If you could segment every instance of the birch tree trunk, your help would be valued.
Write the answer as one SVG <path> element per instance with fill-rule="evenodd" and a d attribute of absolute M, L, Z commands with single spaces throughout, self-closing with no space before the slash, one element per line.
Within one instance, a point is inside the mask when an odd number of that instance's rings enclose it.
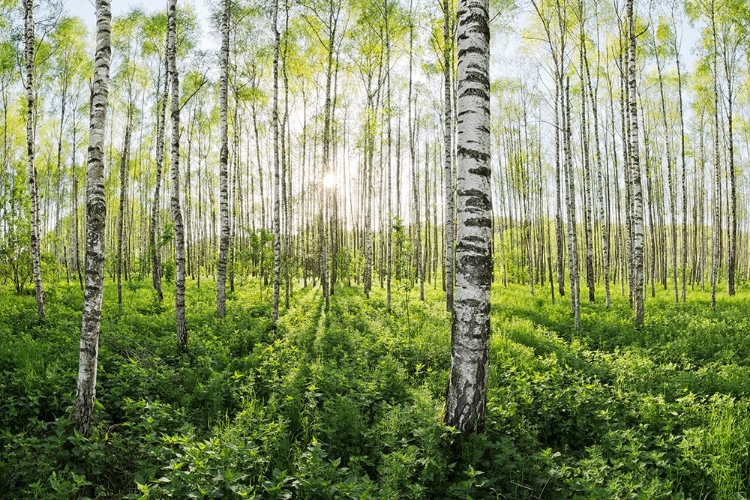
<path fill-rule="evenodd" d="M 282 59 L 282 71 L 284 90 L 284 117 L 282 121 L 281 134 L 282 201 L 283 205 L 282 210 L 285 219 L 283 252 L 285 291 L 285 308 L 289 308 L 292 289 L 291 273 L 294 262 L 292 229 L 293 223 L 291 198 L 293 191 L 292 186 L 291 153 L 292 141 L 289 120 L 289 88 L 288 65 L 289 31 L 289 24 L 290 10 L 289 1 L 285 0 L 284 48 L 281 55 Z"/>
<path fill-rule="evenodd" d="M 392 182 L 393 172 L 391 159 L 392 143 L 392 129 L 391 118 L 393 113 L 391 99 L 391 83 L 390 60 L 391 55 L 388 7 L 388 0 L 384 0 L 383 4 L 384 24 L 384 44 L 385 58 L 384 65 L 386 70 L 385 77 L 386 90 L 383 111 L 386 133 L 386 168 L 387 186 L 386 190 L 387 202 L 387 210 L 385 230 L 387 231 L 386 240 L 386 303 L 389 311 L 391 307 L 391 290 L 393 255 L 393 204 Z"/>
<path fill-rule="evenodd" d="M 637 97 L 636 82 L 636 41 L 633 8 L 633 0 L 627 0 L 627 18 L 629 34 L 628 95 L 629 117 L 630 122 L 629 133 L 629 151 L 632 205 L 632 228 L 633 236 L 632 255 L 633 273 L 632 290 L 635 325 L 640 328 L 644 321 L 643 256 L 644 237 L 643 230 L 643 198 L 639 157 Z"/>
<path fill-rule="evenodd" d="M 84 291 L 83 275 L 81 269 L 79 235 L 79 190 L 77 166 L 76 149 L 77 145 L 76 138 L 77 129 L 76 125 L 77 107 L 75 107 L 73 114 L 72 163 L 71 168 L 73 180 L 72 192 L 73 210 L 73 247 L 76 270 L 81 291 Z"/>
<path fill-rule="evenodd" d="M 122 155 L 120 161 L 120 192 L 119 209 L 117 223 L 117 266 L 116 273 L 118 300 L 118 305 L 122 308 L 122 285 L 123 263 L 124 223 L 127 208 L 128 184 L 128 169 L 132 128 L 132 121 L 133 105 L 131 101 L 129 106 Z"/>
<path fill-rule="evenodd" d="M 596 88 L 592 84 L 591 73 L 585 50 L 584 52 L 584 58 L 589 95 L 592 110 L 596 160 L 597 164 L 598 204 L 600 224 L 602 240 L 603 277 L 605 289 L 605 306 L 608 310 L 611 305 L 610 280 L 610 237 L 608 215 L 609 199 L 607 187 L 609 182 L 608 175 L 605 175 L 603 171 L 599 128 L 598 105 L 598 76 Z"/>
<path fill-rule="evenodd" d="M 677 261 L 677 229 L 676 218 L 677 214 L 676 203 L 676 183 L 674 179 L 675 171 L 669 137 L 671 134 L 671 128 L 668 121 L 662 69 L 662 63 L 660 58 L 656 35 L 654 33 L 654 50 L 657 66 L 659 85 L 661 109 L 664 129 L 668 179 L 668 191 L 670 196 L 671 226 L 671 235 L 672 249 L 671 256 L 673 271 L 673 283 L 675 302 L 679 302 L 678 274 Z"/>
<path fill-rule="evenodd" d="M 90 126 L 86 194 L 86 281 L 82 319 L 75 415 L 77 429 L 83 436 L 88 436 L 93 411 L 97 373 L 98 345 L 102 305 L 104 273 L 104 235 L 106 215 L 106 208 L 104 190 L 104 140 L 108 102 L 109 72 L 111 51 L 110 38 L 111 13 L 109 0 L 97 0 L 96 6 L 97 22 L 97 41 L 90 113 Z"/>
<path fill-rule="evenodd" d="M 164 66 L 165 71 L 163 75 L 164 79 L 163 88 L 161 86 L 161 73 L 157 80 L 157 92 L 161 92 L 160 99 L 157 105 L 156 158 L 156 176 L 149 234 L 149 242 L 151 249 L 152 271 L 152 282 L 157 295 L 157 300 L 160 304 L 163 300 L 163 293 L 161 283 L 161 266 L 159 250 L 156 240 L 156 232 L 159 222 L 161 184 L 165 146 L 164 145 L 168 80 L 168 66 L 165 53 Z"/>
<path fill-rule="evenodd" d="M 179 158 L 180 154 L 180 113 L 179 90 L 179 77 L 176 62 L 176 46 L 177 42 L 176 29 L 176 0 L 169 0 L 168 9 L 168 35 L 167 54 L 171 88 L 171 108 L 172 130 L 171 159 L 171 177 L 172 181 L 171 206 L 175 235 L 175 262 L 176 266 L 175 281 L 175 308 L 176 330 L 179 349 L 187 349 L 188 339 L 185 312 L 185 250 L 184 227 L 180 202 Z"/>
<path fill-rule="evenodd" d="M 323 148 L 323 169 L 321 177 L 321 197 L 319 201 L 320 237 L 319 245 L 320 249 L 319 255 L 321 287 L 326 311 L 330 302 L 328 243 L 326 229 L 326 222 L 324 218 L 324 208 L 328 203 L 328 194 L 322 184 L 322 179 L 326 174 L 331 173 L 331 145 L 332 113 L 333 107 L 331 91 L 334 67 L 334 55 L 338 17 L 339 11 L 331 0 L 329 7 L 327 28 L 328 32 L 328 38 L 325 46 L 327 53 L 327 59 L 326 76 L 322 150 Z"/>
<path fill-rule="evenodd" d="M 443 59 L 444 81 L 444 195 L 444 235 L 444 285 L 446 293 L 446 307 L 449 312 L 453 310 L 454 292 L 454 256 L 455 240 L 454 215 L 455 210 L 453 192 L 453 169 L 452 165 L 453 149 L 452 139 L 453 135 L 452 124 L 451 81 L 452 51 L 451 22 L 451 3 L 447 0 L 443 0 L 444 20 L 443 34 L 444 38 Z"/>
<path fill-rule="evenodd" d="M 274 198 L 273 211 L 273 241 L 274 263 L 273 300 L 273 310 L 272 317 L 274 326 L 278 320 L 278 313 L 280 297 L 280 283 L 281 277 L 280 260 L 281 246 L 280 221 L 281 217 L 280 210 L 280 175 L 279 152 L 279 128 L 278 105 L 278 74 L 280 43 L 280 34 L 278 28 L 278 0 L 274 4 L 272 27 L 274 35 L 273 84 L 273 103 L 272 116 L 273 138 L 274 182 L 273 194 Z"/>
<path fill-rule="evenodd" d="M 27 121 L 26 125 L 27 139 L 27 169 L 31 212 L 31 234 L 30 239 L 32 258 L 32 268 L 38 317 L 41 322 L 45 319 L 45 313 L 44 294 L 42 280 L 41 266 L 39 201 L 37 187 L 37 179 L 35 163 L 35 129 L 34 125 L 35 99 L 34 75 L 35 67 L 35 34 L 33 14 L 33 0 L 24 0 L 25 24 L 25 59 L 26 65 L 25 86 L 27 102 Z"/>
<path fill-rule="evenodd" d="M 564 96 L 563 117 L 564 139 L 564 157 L 566 180 L 566 197 L 568 228 L 568 254 L 570 281 L 571 303 L 571 310 L 574 321 L 574 329 L 580 329 L 580 288 L 576 208 L 575 181 L 572 162 L 571 141 L 571 112 L 569 82 L 569 77 L 565 83 Z"/>
<path fill-rule="evenodd" d="M 711 12 L 710 17 L 713 42 L 713 62 L 712 66 L 713 72 L 714 114 L 714 189 L 713 197 L 714 207 L 714 217 L 712 227 L 712 257 L 711 280 L 711 307 L 715 310 L 716 300 L 716 291 L 718 275 L 720 245 L 721 241 L 721 196 L 719 138 L 719 99 L 718 76 L 718 59 L 717 36 L 715 17 L 715 1 L 711 0 L 710 5 Z"/>
<path fill-rule="evenodd" d="M 729 200 L 728 204 L 729 214 L 729 247 L 727 267 L 728 291 L 729 296 L 735 296 L 735 288 L 737 261 L 737 202 L 736 173 L 734 157 L 734 125 L 733 121 L 734 93 L 734 54 L 730 54 L 725 40 L 723 48 L 723 58 L 726 81 L 727 103 L 727 110 L 728 142 L 727 157 L 729 181 Z"/>
<path fill-rule="evenodd" d="M 409 41 L 409 66 L 408 99 L 409 143 L 412 179 L 412 201 L 414 209 L 413 222 L 415 225 L 415 233 L 416 275 L 419 283 L 420 291 L 420 300 L 424 302 L 424 274 L 422 244 L 421 233 L 422 230 L 421 221 L 419 187 L 420 182 L 417 161 L 417 121 L 416 104 L 413 99 L 413 56 L 414 34 L 414 14 L 412 1 L 410 0 Z M 426 148 L 425 153 L 425 161 L 428 162 L 428 151 Z M 425 176 L 428 172 L 425 168 Z"/>
<path fill-rule="evenodd" d="M 445 408 L 445 422 L 465 433 L 483 430 L 485 417 L 490 329 L 490 289 L 492 274 L 491 242 L 492 210 L 490 178 L 490 146 L 489 21 L 487 0 L 458 0 L 458 83 L 457 104 L 458 108 L 457 163 L 458 231 L 456 286 L 453 309 L 451 368 Z"/>
<path fill-rule="evenodd" d="M 229 39 L 230 0 L 223 0 L 223 6 L 221 30 L 222 39 L 220 57 L 219 101 L 220 109 L 220 146 L 219 169 L 220 207 L 221 230 L 219 256 L 217 266 L 217 313 L 219 318 L 225 317 L 226 311 L 226 296 L 227 254 L 229 247 L 230 234 L 229 227 L 228 192 L 228 128 L 227 119 Z"/>
<path fill-rule="evenodd" d="M 687 175 L 684 114 L 683 101 L 682 75 L 680 55 L 680 48 L 675 34 L 673 38 L 673 44 L 677 73 L 678 98 L 680 133 L 680 144 L 682 183 L 682 223 L 683 227 L 682 240 L 682 256 L 681 260 L 682 272 L 682 277 L 681 298 L 682 302 L 686 302 L 687 271 L 688 249 L 688 228 Z M 676 24 L 673 10 L 673 24 L 676 28 Z"/>
<path fill-rule="evenodd" d="M 584 3 L 580 2 L 580 18 L 581 26 L 579 51 L 580 55 L 581 102 L 581 129 L 583 174 L 583 207 L 584 229 L 584 239 L 586 250 L 586 279 L 590 302 L 595 302 L 595 289 L 593 255 L 593 237 L 592 230 L 593 220 L 592 207 L 593 203 L 590 188 L 590 163 L 589 136 L 587 119 L 586 90 L 585 78 L 586 70 L 586 39 L 585 34 Z"/>
<path fill-rule="evenodd" d="M 373 252 L 372 217 L 372 209 L 373 189 L 372 174 L 374 158 L 374 139 L 375 117 L 374 93 L 371 89 L 372 76 L 368 82 L 366 115 L 365 120 L 365 124 L 366 132 L 364 141 L 365 145 L 364 162 L 365 169 L 364 192 L 363 198 L 365 222 L 364 223 L 364 253 L 363 288 L 366 297 L 369 298 L 372 282 Z"/>
<path fill-rule="evenodd" d="M 57 144 L 57 172 L 56 176 L 57 184 L 56 188 L 57 198 L 55 218 L 55 257 L 59 262 L 59 247 L 61 240 L 60 234 L 62 226 L 61 219 L 63 171 L 62 162 L 63 137 L 66 114 L 66 109 L 68 89 L 69 85 L 70 73 L 66 64 L 66 69 L 61 77 L 62 81 L 61 83 L 60 114 L 60 123 Z M 67 259 L 65 261 L 66 270 L 68 268 Z"/>

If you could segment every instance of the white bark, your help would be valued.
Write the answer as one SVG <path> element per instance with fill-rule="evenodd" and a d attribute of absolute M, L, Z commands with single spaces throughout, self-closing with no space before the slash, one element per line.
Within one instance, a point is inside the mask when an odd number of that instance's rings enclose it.
<path fill-rule="evenodd" d="M 644 244 L 643 211 L 643 198 L 639 157 L 637 99 L 636 74 L 636 41 L 633 10 L 633 0 L 627 0 L 627 19 L 629 32 L 628 99 L 630 125 L 629 130 L 629 148 L 630 170 L 632 205 L 632 236 L 633 240 L 632 249 L 632 290 L 635 325 L 641 327 L 644 321 L 644 297 L 643 248 Z"/>
<path fill-rule="evenodd" d="M 33 0 L 24 0 L 25 22 L 25 51 L 26 69 L 25 82 L 27 102 L 27 121 L 26 125 L 27 139 L 27 169 L 31 211 L 31 232 L 30 239 L 32 259 L 32 268 L 38 317 L 40 321 L 44 321 L 45 315 L 44 294 L 42 281 L 41 264 L 39 203 L 35 163 L 35 131 L 34 122 L 35 100 L 34 74 L 35 62 L 35 35 L 33 13 Z"/>
<path fill-rule="evenodd" d="M 122 285 L 124 240 L 125 236 L 124 231 L 127 203 L 128 192 L 127 188 L 128 184 L 128 171 L 130 151 L 133 106 L 131 101 L 128 111 L 123 150 L 120 162 L 120 195 L 117 225 L 117 268 L 116 272 L 118 299 L 118 305 L 122 308 Z"/>
<path fill-rule="evenodd" d="M 564 99 L 563 123 L 564 133 L 564 158 L 566 178 L 566 196 L 568 227 L 568 248 L 570 283 L 571 299 L 571 309 L 574 320 L 574 329 L 580 329 L 580 288 L 578 247 L 576 213 L 575 177 L 573 171 L 571 147 L 571 130 L 569 78 L 565 84 Z"/>
<path fill-rule="evenodd" d="M 281 277 L 280 260 L 281 256 L 280 203 L 280 174 L 279 151 L 278 83 L 279 77 L 278 73 L 280 44 L 280 34 L 278 28 L 278 0 L 274 4 L 273 16 L 274 48 L 273 71 L 273 104 L 272 115 L 273 137 L 274 185 L 273 194 L 274 198 L 273 209 L 273 241 L 274 263 L 273 298 L 273 307 L 272 318 L 275 325 L 278 320 L 278 313 L 280 298 L 280 283 Z"/>
<path fill-rule="evenodd" d="M 161 284 L 161 267 L 159 251 L 156 241 L 156 233 L 159 217 L 162 171 L 164 155 L 164 136 L 166 116 L 167 89 L 168 83 L 168 67 L 165 54 L 164 75 L 164 82 L 157 108 L 156 167 L 156 179 L 154 191 L 153 203 L 151 209 L 151 221 L 149 231 L 149 244 L 151 249 L 152 269 L 152 282 L 157 295 L 157 300 L 160 304 L 163 300 L 163 294 Z M 162 75 L 160 67 L 160 74 L 157 80 L 157 93 L 162 89 L 161 80 Z"/>
<path fill-rule="evenodd" d="M 714 310 L 716 303 L 716 292 L 718 275 L 719 257 L 721 238 L 721 190 L 719 140 L 719 99 L 718 76 L 718 55 L 717 38 L 715 18 L 715 2 L 711 0 L 710 5 L 711 13 L 710 17 L 711 23 L 713 43 L 713 66 L 714 120 L 714 163 L 713 167 L 714 185 L 713 199 L 714 205 L 713 212 L 712 237 L 712 257 L 711 280 L 711 306 Z"/>
<path fill-rule="evenodd" d="M 682 80 L 680 53 L 676 35 L 672 38 L 677 72 L 678 100 L 680 131 L 680 146 L 682 181 L 682 222 L 683 226 L 682 239 L 682 257 L 681 261 L 682 271 L 682 283 L 681 296 L 682 302 L 686 302 L 687 270 L 688 244 L 687 187 L 687 175 L 686 156 L 685 131 Z M 673 10 L 673 26 L 676 26 Z"/>
<path fill-rule="evenodd" d="M 175 235 L 175 261 L 176 265 L 175 282 L 175 309 L 176 329 L 178 345 L 181 349 L 186 349 L 188 340 L 187 333 L 185 306 L 185 248 L 184 227 L 180 199 L 179 159 L 180 153 L 180 113 L 179 90 L 179 77 L 176 62 L 176 0 L 169 0 L 168 11 L 168 34 L 167 53 L 171 90 L 171 108 L 172 130 L 171 159 L 171 177 L 172 181 L 171 206 Z"/>
<path fill-rule="evenodd" d="M 453 48 L 450 25 L 451 14 L 450 1 L 443 0 L 444 20 L 444 51 L 443 55 L 444 87 L 444 234 L 444 285 L 446 293 L 446 307 L 449 312 L 453 310 L 454 292 L 454 273 L 455 263 L 454 259 L 455 241 L 454 213 L 455 209 L 453 191 L 453 169 L 452 165 L 453 151 L 452 136 L 453 138 L 452 121 L 453 114 L 451 99 L 451 80 L 452 52 Z"/>
<path fill-rule="evenodd" d="M 220 147 L 219 170 L 220 198 L 220 216 L 221 230 L 219 256 L 217 267 L 217 312 L 220 319 L 226 315 L 226 300 L 225 291 L 226 287 L 227 255 L 230 239 L 228 205 L 228 132 L 227 117 L 229 37 L 230 0 L 223 0 L 222 27 L 222 40 L 220 58 L 219 100 L 220 108 Z"/>
<path fill-rule="evenodd" d="M 104 188 L 104 140 L 108 102 L 109 72 L 111 51 L 110 38 L 111 13 L 109 0 L 97 0 L 96 8 L 97 16 L 97 40 L 91 104 L 86 194 L 86 282 L 82 320 L 75 416 L 78 429 L 84 436 L 88 436 L 93 411 L 97 373 L 98 345 L 103 293 L 104 267 L 104 234 L 106 215 Z"/>
<path fill-rule="evenodd" d="M 457 100 L 458 122 L 457 158 L 458 242 L 456 254 L 456 283 L 453 312 L 451 369 L 445 409 L 445 422 L 463 432 L 482 431 L 485 417 L 490 327 L 490 289 L 492 274 L 491 241 L 492 212 L 490 178 L 490 148 L 489 21 L 487 0 L 458 0 L 458 87 Z"/>

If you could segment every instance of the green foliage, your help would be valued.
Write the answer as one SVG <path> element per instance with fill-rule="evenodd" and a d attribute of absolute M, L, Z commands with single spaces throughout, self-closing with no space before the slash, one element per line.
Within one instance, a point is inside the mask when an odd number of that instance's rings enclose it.
<path fill-rule="evenodd" d="M 711 311 L 701 293 L 688 305 L 672 303 L 667 293 L 652 300 L 644 330 L 633 330 L 626 299 L 616 298 L 608 312 L 600 304 L 583 304 L 581 331 L 574 331 L 566 304 L 551 305 L 546 297 L 531 299 L 524 287 L 495 288 L 486 432 L 465 436 L 440 423 L 449 362 L 449 324 L 440 293 L 427 289 L 427 302 L 395 303 L 387 310 L 382 290 L 375 289 L 369 301 L 356 289 L 339 286 L 326 312 L 318 289 L 298 289 L 275 330 L 271 324 L 269 298 L 253 280 L 230 297 L 227 318 L 216 320 L 212 287 L 188 288 L 191 345 L 188 353 L 177 352 L 170 307 L 156 307 L 146 284 L 135 283 L 125 290 L 125 308 L 116 307 L 114 286 L 106 288 L 100 348 L 100 374 L 93 432 L 88 439 L 77 434 L 71 422 L 82 298 L 77 287 L 60 284 L 48 294 L 48 321 L 42 326 L 35 320 L 33 296 L 5 294 L 0 302 L 0 361 L 5 370 L 0 382 L 0 486 L 14 498 L 286 498 L 482 499 L 741 498 L 749 494 L 750 372 L 746 290 Z"/>
<path fill-rule="evenodd" d="M 19 224 L 6 233 L 3 239 L 0 243 L 0 275 L 5 282 L 10 281 L 17 295 L 21 295 L 26 285 L 31 282 L 32 274 L 32 265 L 30 249 L 30 228 L 29 224 L 19 220 Z"/>

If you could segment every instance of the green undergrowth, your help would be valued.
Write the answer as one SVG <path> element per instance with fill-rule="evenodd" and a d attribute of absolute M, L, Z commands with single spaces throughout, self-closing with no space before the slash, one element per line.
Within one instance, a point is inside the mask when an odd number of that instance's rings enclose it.
<path fill-rule="evenodd" d="M 750 436 L 750 292 L 742 288 L 737 297 L 720 299 L 716 311 L 709 310 L 707 293 L 691 292 L 688 304 L 675 304 L 666 290 L 647 300 L 646 326 L 634 330 L 627 300 L 615 294 L 611 310 L 583 301 L 581 330 L 574 331 L 566 299 L 553 305 L 547 295 L 531 296 L 524 286 L 493 287 L 493 317 L 486 427 L 484 434 L 463 436 L 440 422 L 450 362 L 450 324 L 441 292 L 428 286 L 426 302 L 419 302 L 417 289 L 395 285 L 391 309 L 379 288 L 367 299 L 358 288 L 337 286 L 326 311 L 318 288 L 295 289 L 289 310 L 283 308 L 277 329 L 272 327 L 269 289 L 251 280 L 229 296 L 227 319 L 216 319 L 214 285 L 188 286 L 189 352 L 178 353 L 173 330 L 173 295 L 158 305 L 147 282 L 126 286 L 124 308 L 116 306 L 116 289 L 107 287 L 101 333 L 99 378 L 94 430 L 88 439 L 75 433 L 71 419 L 76 380 L 82 299 L 79 289 L 59 283 L 48 292 L 48 317 L 44 325 L 36 322 L 33 296 L 1 295 L 0 316 L 0 497 L 57 499 L 82 498 L 437 499 L 615 499 L 620 498 L 737 499 L 749 496 Z"/>

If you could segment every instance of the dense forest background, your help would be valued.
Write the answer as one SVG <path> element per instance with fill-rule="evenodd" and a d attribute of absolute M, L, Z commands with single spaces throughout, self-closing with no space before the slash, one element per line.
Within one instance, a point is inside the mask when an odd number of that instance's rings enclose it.
<path fill-rule="evenodd" d="M 287 273 L 312 278 L 317 265 L 315 240 L 322 205 L 331 228 L 332 278 L 362 279 L 366 217 L 371 213 L 372 265 L 379 277 L 397 262 L 417 268 L 416 229 L 419 223 L 421 274 L 428 283 L 440 282 L 445 219 L 443 17 L 433 6 L 394 3 L 290 5 L 280 20 L 280 109 L 282 181 L 281 218 Z M 493 199 L 497 278 L 505 281 L 546 283 L 549 264 L 567 252 L 558 235 L 566 225 L 564 148 L 560 117 L 570 107 L 570 154 L 579 250 L 588 288 L 606 274 L 621 294 L 626 287 L 629 221 L 625 108 L 626 93 L 622 13 L 612 5 L 595 2 L 561 6 L 537 2 L 530 5 L 492 5 L 493 45 L 502 47 L 514 39 L 515 56 L 500 48 L 492 64 Z M 740 167 L 747 156 L 747 90 L 743 2 L 651 3 L 640 6 L 637 78 L 645 213 L 646 282 L 678 289 L 711 286 L 712 282 L 748 273 L 746 215 L 740 203 L 747 189 Z M 114 19 L 111 118 L 106 135 L 107 269 L 110 276 L 143 277 L 149 272 L 153 243 L 170 274 L 173 263 L 169 196 L 159 196 L 155 243 L 149 237 L 156 176 L 158 107 L 164 92 L 166 14 L 133 9 Z M 75 281 L 82 272 L 84 170 L 92 37 L 81 19 L 66 16 L 65 5 L 41 5 L 35 69 L 37 91 L 35 118 L 41 242 L 46 268 L 58 277 Z M 273 212 L 272 95 L 273 40 L 267 6 L 235 2 L 230 22 L 228 211 L 230 220 L 229 276 L 268 273 Z M 215 275 L 220 233 L 218 59 L 200 40 L 218 32 L 216 24 L 202 27 L 190 5 L 179 11 L 179 70 L 182 76 L 181 175 L 188 275 Z M 25 149 L 17 10 L 8 8 L 4 29 L 2 229 L 4 274 L 19 290 L 29 281 Z M 406 236 L 393 251 L 393 232 L 381 228 L 403 227 Z M 166 174 L 159 188 L 169 194 L 171 177 Z M 551 269 L 558 280 L 564 280 L 559 262 Z M 558 86 L 570 83 L 570 101 Z M 323 162 L 324 141 L 330 158 Z"/>
<path fill-rule="evenodd" d="M 446 204 L 443 142 L 445 97 L 443 15 L 429 4 L 330 3 L 282 5 L 279 98 L 281 189 L 280 223 L 284 241 L 285 288 L 291 276 L 312 279 L 319 274 L 319 225 L 329 231 L 331 280 L 363 280 L 366 230 L 372 231 L 372 266 L 378 279 L 409 274 L 441 287 Z M 492 184 L 497 280 L 541 285 L 549 280 L 549 261 L 556 280 L 565 281 L 567 211 L 574 209 L 581 265 L 588 289 L 605 278 L 622 294 L 626 292 L 630 226 L 626 108 L 626 48 L 621 6 L 593 2 L 561 5 L 534 1 L 528 5 L 492 4 L 495 55 L 492 66 Z M 645 275 L 650 288 L 669 286 L 684 300 L 683 289 L 746 277 L 749 271 L 747 218 L 742 204 L 747 188 L 741 168 L 748 155 L 745 8 L 743 2 L 653 2 L 639 6 L 637 62 L 639 129 L 645 213 Z M 111 109 L 106 135 L 107 275 L 144 278 L 151 272 L 151 253 L 158 253 L 170 277 L 174 256 L 170 209 L 171 175 L 163 175 L 155 218 L 151 215 L 155 192 L 159 104 L 164 97 L 166 13 L 134 9 L 114 18 Z M 45 268 L 53 277 L 82 281 L 84 169 L 92 46 L 91 35 L 82 19 L 67 16 L 66 5 L 38 5 L 34 119 L 41 244 Z M 274 192 L 272 114 L 274 40 L 268 6 L 231 2 L 228 86 L 228 210 L 230 221 L 229 278 L 271 273 Z M 219 40 L 200 42 L 218 34 L 218 9 L 210 26 L 202 26 L 190 4 L 179 10 L 178 61 L 181 78 L 181 202 L 185 220 L 186 266 L 191 279 L 216 275 L 220 235 L 218 50 Z M 7 7 L 3 52 L 2 230 L 4 275 L 20 290 L 30 281 L 26 176 L 23 83 L 20 77 L 19 11 Z M 562 119 L 570 108 L 570 141 L 565 141 Z M 565 199 L 568 176 L 574 184 L 569 208 Z M 455 101 L 455 67 L 449 72 Z M 397 245 L 392 244 L 397 231 L 405 233 Z M 148 236 L 154 219 L 156 238 Z"/>
<path fill-rule="evenodd" d="M 492 273 L 491 337 L 483 348 L 490 377 L 475 433 L 450 424 L 451 349 L 462 314 L 453 292 L 466 284 L 461 265 L 468 185 L 460 163 L 467 154 L 459 65 L 476 50 L 462 49 L 461 10 L 453 1 L 381 0 L 226 0 L 198 6 L 172 1 L 163 9 L 117 6 L 111 25 L 108 101 L 102 99 L 101 15 L 95 26 L 75 14 L 94 5 L 0 0 L 0 264 L 1 414 L 0 489 L 15 498 L 743 498 L 749 494 L 750 432 L 746 327 L 750 249 L 746 166 L 750 156 L 750 10 L 744 1 L 493 1 L 486 12 L 491 36 L 489 74 L 489 154 L 472 154 L 489 165 L 489 245 Z M 104 301 L 92 315 L 87 269 L 103 264 Z M 86 412 L 80 404 L 85 366 L 94 367 Z M 107 211 L 91 211 L 91 197 L 100 196 Z"/>

